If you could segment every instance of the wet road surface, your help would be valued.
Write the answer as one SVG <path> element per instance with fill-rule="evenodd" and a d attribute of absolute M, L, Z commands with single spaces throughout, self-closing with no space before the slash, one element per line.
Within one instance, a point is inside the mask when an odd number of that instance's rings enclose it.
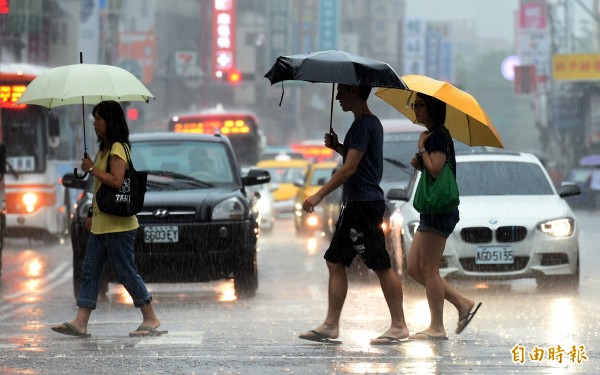
<path fill-rule="evenodd" d="M 449 341 L 411 341 L 392 346 L 370 346 L 368 341 L 387 329 L 390 319 L 377 281 L 351 282 L 341 322 L 340 346 L 325 345 L 297 339 L 300 333 L 318 326 L 326 314 L 327 271 L 322 255 L 328 243 L 323 238 L 297 238 L 291 220 L 277 221 L 275 232 L 262 236 L 259 257 L 259 289 L 255 299 L 236 300 L 231 281 L 197 284 L 149 284 L 157 312 L 168 335 L 152 338 L 129 338 L 127 334 L 139 325 L 141 316 L 121 286 L 112 283 L 108 294 L 92 315 L 88 331 L 92 336 L 88 339 L 60 335 L 50 330 L 49 326 L 74 318 L 76 310 L 73 299 L 70 243 L 51 245 L 12 239 L 5 245 L 0 293 L 0 374 L 74 374 L 91 373 L 190 374 L 383 374 L 387 373 L 492 374 L 524 373 L 547 374 L 600 374 L 600 325 L 600 283 L 596 271 L 600 264 L 593 245 L 600 237 L 593 229 L 597 218 L 591 213 L 582 219 L 590 227 L 582 235 L 582 281 L 579 291 L 537 289 L 534 279 L 488 283 L 474 282 L 452 282 L 462 291 L 483 305 L 470 326 L 460 335 L 453 334 L 458 314 L 448 302 L 445 306 L 445 323 Z M 405 290 L 404 307 L 409 330 L 416 332 L 426 328 L 430 318 L 423 288 L 409 285 Z"/>

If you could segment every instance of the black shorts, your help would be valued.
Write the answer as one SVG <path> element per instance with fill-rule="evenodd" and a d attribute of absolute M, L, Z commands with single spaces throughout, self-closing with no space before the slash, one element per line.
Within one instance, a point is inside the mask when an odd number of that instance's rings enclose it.
<path fill-rule="evenodd" d="M 448 238 L 453 231 L 459 221 L 459 212 L 458 208 L 454 208 L 454 209 L 447 213 L 434 215 L 428 214 L 420 214 L 420 222 L 417 230 L 421 232 L 432 232 L 440 235 L 445 238 Z"/>
<path fill-rule="evenodd" d="M 382 227 L 383 217 L 385 210 L 385 201 L 354 201 L 343 204 L 333 237 L 330 245 L 324 256 L 327 261 L 334 263 L 342 262 L 346 267 L 350 266 L 356 255 L 360 255 L 368 268 L 375 270 L 391 268 L 390 258 L 385 246 L 385 239 Z"/>

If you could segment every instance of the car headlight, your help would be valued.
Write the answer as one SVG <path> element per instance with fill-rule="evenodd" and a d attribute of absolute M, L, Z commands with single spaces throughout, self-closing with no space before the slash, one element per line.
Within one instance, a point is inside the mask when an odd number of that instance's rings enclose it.
<path fill-rule="evenodd" d="M 270 204 L 268 200 L 262 198 L 257 200 L 256 205 L 260 213 L 261 212 L 268 212 L 270 209 Z"/>
<path fill-rule="evenodd" d="M 240 199 L 236 197 L 232 197 L 216 205 L 212 213 L 212 221 L 223 220 L 245 220 L 248 216 L 248 208 Z"/>
<path fill-rule="evenodd" d="M 561 219 L 553 220 L 541 223 L 537 226 L 537 229 L 544 233 L 554 237 L 567 237 L 572 235 L 574 230 L 574 219 L 570 218 Z"/>

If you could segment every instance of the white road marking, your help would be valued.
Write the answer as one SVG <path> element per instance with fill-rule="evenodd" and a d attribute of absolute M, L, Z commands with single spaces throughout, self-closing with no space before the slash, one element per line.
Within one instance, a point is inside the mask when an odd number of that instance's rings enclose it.
<path fill-rule="evenodd" d="M 55 270 L 49 274 L 47 279 L 49 282 L 42 288 L 41 288 L 32 293 L 38 295 L 45 294 L 61 285 L 62 284 L 72 280 L 73 275 L 72 268 L 65 269 L 65 264 L 67 267 L 71 264 L 68 262 L 62 262 Z M 14 304 L 5 303 L 4 306 L 0 307 L 0 322 L 4 321 L 13 316 L 26 313 L 27 309 L 31 308 L 31 304 L 27 304 L 16 308 Z M 30 292 L 24 291 L 21 291 L 5 296 L 2 299 L 6 300 L 19 297 L 25 295 Z M 56 279 L 59 275 L 61 277 Z"/>

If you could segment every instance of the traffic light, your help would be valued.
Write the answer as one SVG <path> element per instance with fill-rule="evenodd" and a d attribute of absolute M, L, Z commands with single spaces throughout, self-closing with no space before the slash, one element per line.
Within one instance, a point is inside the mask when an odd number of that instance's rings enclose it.
<path fill-rule="evenodd" d="M 138 109 L 134 107 L 130 107 L 127 111 L 127 117 L 128 121 L 137 121 L 139 118 L 139 111 Z"/>
<path fill-rule="evenodd" d="M 141 124 L 144 119 L 144 107 L 145 103 L 131 102 L 126 105 L 125 113 L 128 124 L 130 125 Z"/>
<path fill-rule="evenodd" d="M 0 14 L 9 14 L 10 12 L 10 0 L 0 0 Z"/>
<path fill-rule="evenodd" d="M 235 85 L 239 83 L 242 79 L 242 75 L 240 72 L 236 71 L 233 71 L 227 74 L 227 81 L 232 84 Z"/>
<path fill-rule="evenodd" d="M 254 80 L 254 73 L 243 73 L 236 70 L 231 70 L 226 72 L 218 71 L 215 76 L 216 79 L 221 81 L 226 82 L 232 85 L 237 85 L 243 81 Z"/>

